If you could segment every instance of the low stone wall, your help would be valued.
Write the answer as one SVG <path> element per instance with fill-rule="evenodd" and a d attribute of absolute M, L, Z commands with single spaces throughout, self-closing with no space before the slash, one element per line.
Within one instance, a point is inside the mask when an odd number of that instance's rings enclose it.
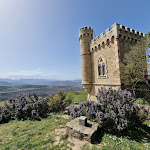
<path fill-rule="evenodd" d="M 67 122 L 66 128 L 68 136 L 76 138 L 81 140 L 85 140 L 91 143 L 93 143 L 93 141 L 94 141 L 97 134 L 98 127 L 98 123 L 89 121 L 89 119 L 86 123 L 85 121 L 85 126 L 80 124 L 79 123 L 79 119 L 81 118 L 77 117 L 79 118 L 76 118 L 68 123 Z M 86 122 L 86 119 L 85 120 Z"/>

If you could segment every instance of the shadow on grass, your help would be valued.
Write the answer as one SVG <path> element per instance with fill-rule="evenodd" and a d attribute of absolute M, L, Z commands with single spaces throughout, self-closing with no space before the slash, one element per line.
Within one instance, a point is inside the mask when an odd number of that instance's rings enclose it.
<path fill-rule="evenodd" d="M 142 126 L 134 127 L 132 127 L 127 129 L 120 132 L 114 133 L 110 133 L 110 132 L 108 133 L 116 136 L 119 137 L 124 137 L 130 140 L 135 140 L 137 142 L 144 142 L 149 143 L 150 141 L 150 127 L 144 124 L 140 125 Z"/>
<path fill-rule="evenodd" d="M 150 141 L 150 127 L 144 124 L 143 124 L 139 127 L 133 127 L 129 129 L 122 131 L 121 133 L 123 137 L 127 137 L 128 139 L 137 141 L 138 142 L 144 142 L 149 143 Z M 119 134 L 118 135 L 119 137 Z"/>
<path fill-rule="evenodd" d="M 98 129 L 96 133 L 95 131 L 95 134 L 92 136 L 91 141 L 92 144 L 99 144 L 101 142 L 104 135 L 104 132 L 100 129 Z"/>
<path fill-rule="evenodd" d="M 98 131 L 94 136 L 94 138 L 92 142 L 92 144 L 99 144 L 102 140 L 103 137 L 105 133 L 108 134 L 110 134 L 116 136 L 120 138 L 120 137 L 130 139 L 128 140 L 133 140 L 140 143 L 142 142 L 146 143 L 150 143 L 150 127 L 146 125 L 142 124 L 144 125 L 142 125 L 138 127 L 132 127 L 128 129 L 124 130 L 120 132 L 115 133 L 107 132 L 105 130 L 105 132 L 100 129 Z"/>

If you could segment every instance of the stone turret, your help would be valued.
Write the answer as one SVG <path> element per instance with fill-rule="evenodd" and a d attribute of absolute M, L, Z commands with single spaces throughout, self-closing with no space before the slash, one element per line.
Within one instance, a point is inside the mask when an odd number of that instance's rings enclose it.
<path fill-rule="evenodd" d="M 91 91 L 92 83 L 92 71 L 91 56 L 90 47 L 90 43 L 93 38 L 93 29 L 90 27 L 84 27 L 86 28 L 81 28 L 79 31 L 80 48 L 81 60 L 82 76 L 82 84 L 85 89 L 88 93 Z"/>

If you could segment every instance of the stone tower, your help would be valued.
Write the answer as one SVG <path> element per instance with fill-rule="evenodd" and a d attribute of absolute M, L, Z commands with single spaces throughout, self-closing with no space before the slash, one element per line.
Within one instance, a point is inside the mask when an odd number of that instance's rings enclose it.
<path fill-rule="evenodd" d="M 92 83 L 92 69 L 91 56 L 90 47 L 90 43 L 93 38 L 93 29 L 90 27 L 84 27 L 86 28 L 81 28 L 79 31 L 80 48 L 81 58 L 82 75 L 82 84 L 85 89 L 88 93 L 91 91 Z"/>
<path fill-rule="evenodd" d="M 128 52 L 131 48 L 132 46 L 136 44 L 138 40 L 139 40 L 146 35 L 142 33 L 116 23 L 114 24 L 113 24 L 111 29 L 109 28 L 102 33 L 94 39 L 93 38 L 93 29 L 90 27 L 85 27 L 80 29 L 79 32 L 80 47 L 81 57 L 82 79 L 82 84 L 85 89 L 88 93 L 88 99 L 92 100 L 96 100 L 95 94 L 96 95 L 97 93 L 99 88 L 101 87 L 105 87 L 107 88 L 111 86 L 115 89 L 118 89 L 118 87 L 121 87 L 120 70 L 120 65 L 119 65 L 122 60 L 124 56 L 124 53 Z"/>

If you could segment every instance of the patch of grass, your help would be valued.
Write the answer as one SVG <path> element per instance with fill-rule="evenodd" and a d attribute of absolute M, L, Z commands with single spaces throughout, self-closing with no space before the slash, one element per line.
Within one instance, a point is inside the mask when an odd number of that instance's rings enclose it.
<path fill-rule="evenodd" d="M 81 150 L 89 150 L 90 148 L 89 144 L 84 144 Z"/>
<path fill-rule="evenodd" d="M 98 146 L 93 146 L 90 148 L 89 144 L 84 144 L 81 150 L 101 150 L 101 148 L 96 147 Z"/>
<path fill-rule="evenodd" d="M 101 139 L 96 142 L 98 143 L 93 145 L 89 144 L 84 144 L 81 150 L 150 150 L 150 127 L 149 127 L 145 124 L 137 128 L 132 127 L 134 128 L 126 130 L 125 130 L 119 133 L 115 134 L 105 133 L 99 133 L 97 139 Z M 101 138 L 99 136 L 100 134 L 102 135 Z M 149 123 L 150 125 L 150 121 L 146 121 Z"/>
<path fill-rule="evenodd" d="M 1 124 L 0 127 L 0 150 L 4 150 L 8 149 L 12 150 L 21 149 L 27 149 L 34 150 L 32 149 L 53 150 L 71 150 L 74 145 L 73 141 L 72 143 L 67 140 L 67 134 L 58 132 L 56 131 L 59 131 L 55 129 L 64 129 L 65 131 L 66 123 L 70 121 L 72 119 L 67 119 L 63 118 L 64 113 L 50 113 L 47 118 L 45 118 L 40 121 L 29 121 L 31 120 L 19 121 L 15 120 L 10 122 L 6 124 Z M 149 150 L 150 148 L 150 127 L 146 126 L 150 124 L 150 120 L 149 120 L 142 126 L 137 128 L 129 129 L 121 133 L 115 134 L 105 133 L 102 135 L 98 135 L 100 139 L 97 144 L 92 145 L 90 144 L 84 144 L 81 148 L 81 150 L 130 150 Z M 59 137 L 58 141 L 55 137 Z"/>
<path fill-rule="evenodd" d="M 25 149 L 48 149 L 52 147 L 55 147 L 55 137 L 56 136 L 55 129 L 64 128 L 67 122 L 71 120 L 69 119 L 64 119 L 59 113 L 59 117 L 55 114 L 51 113 L 47 118 L 43 119 L 40 121 L 32 121 L 28 120 L 22 121 L 12 121 L 6 124 L 1 124 L 0 127 L 0 149 Z M 58 147 L 65 148 L 63 149 L 68 148 L 65 137 L 67 135 L 62 135 L 62 143 L 58 145 L 56 145 Z M 63 144 L 65 145 L 60 145 Z"/>
<path fill-rule="evenodd" d="M 146 121 L 145 120 L 145 124 L 149 126 L 150 128 L 150 120 L 149 122 L 150 119 L 150 115 L 149 118 L 149 120 Z"/>
<path fill-rule="evenodd" d="M 86 100 L 87 100 L 87 92 L 85 91 L 74 91 L 73 94 L 74 92 L 73 102 L 74 104 L 78 104 Z"/>
<path fill-rule="evenodd" d="M 100 142 L 101 145 L 103 145 L 100 149 L 99 146 L 93 147 L 90 149 L 95 150 L 99 149 L 106 150 L 125 150 L 149 150 L 150 148 L 150 127 L 146 126 L 148 125 L 143 125 L 139 127 L 136 127 L 138 128 L 133 127 L 130 129 L 125 130 L 116 134 L 104 133 Z M 150 121 L 149 122 L 150 124 Z"/>
<path fill-rule="evenodd" d="M 131 149 L 134 150 L 146 150 L 146 149 L 148 150 L 150 148 L 150 144 L 148 143 L 140 142 L 134 141 L 136 140 L 131 140 L 125 137 L 118 137 L 114 135 L 109 134 L 105 134 L 103 137 L 102 142 L 105 143 L 105 146 L 102 147 L 102 150 L 108 150 L 112 149 L 117 150 L 122 150 L 120 149 L 127 150 Z"/>
<path fill-rule="evenodd" d="M 85 91 L 69 91 L 67 94 L 67 98 L 69 95 L 72 99 L 72 103 L 74 104 L 78 104 L 86 100 L 87 100 L 87 92 Z"/>
<path fill-rule="evenodd" d="M 138 98 L 136 101 L 137 104 L 148 105 L 150 105 L 150 103 L 148 103 L 148 101 L 143 98 Z"/>
<path fill-rule="evenodd" d="M 60 136 L 60 141 L 65 140 L 68 138 L 68 135 L 66 134 Z"/>
<path fill-rule="evenodd" d="M 4 106 L 5 101 L 1 101 L 0 104 L 0 106 Z"/>
<path fill-rule="evenodd" d="M 101 140 L 100 143 L 96 144 L 92 146 L 91 146 L 88 144 L 84 144 L 82 148 L 82 150 L 149 150 L 150 148 L 150 133 L 148 132 L 150 128 L 147 127 L 147 131 L 143 127 L 138 129 L 127 130 L 126 133 L 120 133 L 120 135 L 113 135 L 109 133 L 106 133 L 103 135 Z M 142 131 L 137 131 L 140 130 Z"/>
<path fill-rule="evenodd" d="M 32 88 L 18 89 L 17 88 L 12 90 L 6 91 L 0 91 L 1 94 L 14 93 L 25 91 L 29 90 L 30 91 L 32 92 L 33 90 L 37 90 L 41 88 Z"/>

